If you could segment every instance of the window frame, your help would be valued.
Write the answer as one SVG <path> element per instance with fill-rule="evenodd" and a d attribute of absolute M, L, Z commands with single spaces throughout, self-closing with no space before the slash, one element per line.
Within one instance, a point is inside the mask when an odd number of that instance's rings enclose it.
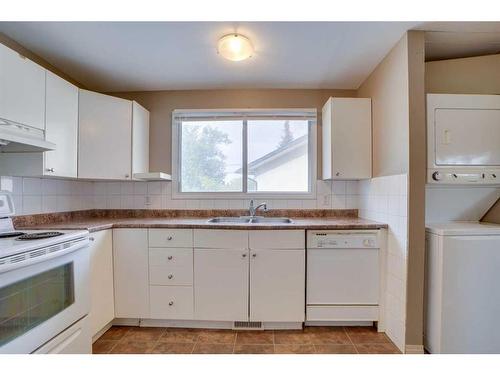
<path fill-rule="evenodd" d="M 286 199 L 316 199 L 317 157 L 317 108 L 295 108 L 293 109 L 191 109 L 173 110 L 172 115 L 172 199 Z M 243 121 L 242 133 L 242 174 L 243 178 L 242 185 L 243 192 L 182 192 L 180 175 L 181 167 L 181 122 L 185 118 L 216 119 L 237 119 Z M 251 119 L 283 119 L 281 118 L 309 119 L 308 140 L 308 191 L 304 192 L 247 192 L 248 142 L 247 121 Z"/>

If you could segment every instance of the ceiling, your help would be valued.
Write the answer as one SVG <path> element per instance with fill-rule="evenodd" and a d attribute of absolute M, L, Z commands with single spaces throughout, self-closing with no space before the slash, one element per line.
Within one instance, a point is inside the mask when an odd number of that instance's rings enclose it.
<path fill-rule="evenodd" d="M 0 22 L 1 32 L 43 58 L 63 72 L 90 89 L 106 92 L 191 89 L 258 88 L 323 88 L 356 89 L 408 29 L 431 30 L 426 35 L 426 59 L 433 60 L 500 52 L 500 23 L 470 22 L 241 22 Z M 255 48 L 254 57 L 241 62 L 233 62 L 224 59 L 216 53 L 216 42 L 222 35 L 238 31 L 250 38 Z"/>
<path fill-rule="evenodd" d="M 198 22 L 7 22 L 1 22 L 0 31 L 41 57 L 88 88 L 105 92 L 179 89 L 250 88 L 323 88 L 356 89 L 407 30 L 417 24 L 408 22 Z M 216 53 L 216 43 L 221 36 L 237 31 L 250 38 L 255 48 L 255 55 L 246 61 L 238 62 L 227 61 Z"/>

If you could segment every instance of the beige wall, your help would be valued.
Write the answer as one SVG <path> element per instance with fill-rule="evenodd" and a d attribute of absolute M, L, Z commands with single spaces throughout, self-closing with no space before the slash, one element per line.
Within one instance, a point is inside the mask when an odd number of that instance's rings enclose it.
<path fill-rule="evenodd" d="M 426 92 L 433 93 L 466 94 L 500 94 L 500 54 L 492 55 L 427 62 L 425 65 L 425 70 Z"/>
<path fill-rule="evenodd" d="M 192 90 L 116 93 L 111 94 L 129 99 L 134 99 L 150 111 L 150 170 L 171 173 L 171 158 L 172 110 L 177 109 L 203 109 L 236 108 L 318 108 L 318 179 L 321 175 L 321 109 L 323 105 L 330 96 L 340 96 L 355 97 L 357 93 L 353 90 L 321 90 L 289 89 L 285 90 L 273 89 L 263 89 L 259 90 Z"/>
<path fill-rule="evenodd" d="M 403 37 L 363 83 L 358 90 L 358 97 L 372 97 L 373 161 L 373 177 L 401 174 L 408 172 L 409 156 L 408 139 L 409 135 L 408 122 L 409 115 L 408 98 L 408 69 L 407 38 Z"/>
<path fill-rule="evenodd" d="M 424 273 L 425 235 L 425 180 L 426 176 L 425 139 L 425 65 L 424 32 L 412 31 L 406 34 L 393 48 L 361 86 L 358 91 L 358 97 L 372 97 L 373 157 L 373 177 L 378 177 L 408 173 L 408 235 L 406 311 L 405 345 L 423 345 L 423 295 Z"/>
<path fill-rule="evenodd" d="M 85 88 L 85 86 L 78 82 L 55 67 L 42 58 L 19 44 L 2 33 L 0 33 L 0 43 L 16 51 L 20 54 L 35 62 L 43 67 L 48 70 L 72 83 L 77 86 L 81 88 Z"/>

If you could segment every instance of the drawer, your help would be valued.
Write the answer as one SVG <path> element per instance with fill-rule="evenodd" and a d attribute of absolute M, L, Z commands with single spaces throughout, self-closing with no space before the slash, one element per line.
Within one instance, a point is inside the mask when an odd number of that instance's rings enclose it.
<path fill-rule="evenodd" d="M 379 306 L 307 306 L 306 311 L 306 322 L 322 322 L 350 321 L 354 322 L 359 321 L 379 321 Z"/>
<path fill-rule="evenodd" d="M 150 286 L 150 317 L 153 319 L 177 319 L 181 320 L 193 318 L 193 288 L 186 286 Z"/>
<path fill-rule="evenodd" d="M 193 231 L 190 229 L 149 229 L 149 247 L 193 247 Z"/>
<path fill-rule="evenodd" d="M 193 252 L 192 248 L 149 248 L 149 266 L 165 266 L 192 267 L 193 263 Z"/>
<path fill-rule="evenodd" d="M 184 267 L 178 266 L 173 266 L 168 265 L 164 266 L 149 266 L 149 285 L 182 286 L 191 286 L 193 283 L 193 267 L 192 265 Z"/>
<path fill-rule="evenodd" d="M 199 248 L 231 249 L 237 249 L 239 250 L 248 248 L 248 232 L 240 230 L 214 230 L 210 229 L 208 230 L 194 230 L 194 247 Z"/>
<path fill-rule="evenodd" d="M 252 249 L 305 249 L 305 230 L 264 230 L 260 231 L 249 231 L 249 247 Z"/>

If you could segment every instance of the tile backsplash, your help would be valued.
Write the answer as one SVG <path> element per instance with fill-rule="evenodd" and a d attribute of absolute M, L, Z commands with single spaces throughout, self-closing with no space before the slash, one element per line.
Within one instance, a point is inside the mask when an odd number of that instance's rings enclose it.
<path fill-rule="evenodd" d="M 0 180 L 0 189 L 10 192 L 13 197 L 17 214 L 30 214 L 92 209 L 96 208 L 127 209 L 243 209 L 248 207 L 249 200 L 239 199 L 172 199 L 172 183 L 164 181 L 154 181 L 150 182 L 136 181 L 113 182 L 97 181 L 84 181 L 46 178 L 37 178 L 2 176 Z M 288 208 L 301 209 L 341 209 L 346 208 L 353 209 L 358 208 L 358 181 L 325 181 L 317 180 L 316 185 L 316 199 L 267 199 L 263 197 L 258 201 L 265 200 L 269 208 L 280 209 Z"/>
<path fill-rule="evenodd" d="M 408 228 L 407 209 L 408 205 L 407 184 L 407 174 L 373 178 L 359 182 L 359 217 L 387 223 L 389 227 L 387 236 L 387 249 L 385 306 L 386 332 L 396 345 L 404 352 L 405 348 L 406 302 L 406 286 L 408 243 Z"/>

